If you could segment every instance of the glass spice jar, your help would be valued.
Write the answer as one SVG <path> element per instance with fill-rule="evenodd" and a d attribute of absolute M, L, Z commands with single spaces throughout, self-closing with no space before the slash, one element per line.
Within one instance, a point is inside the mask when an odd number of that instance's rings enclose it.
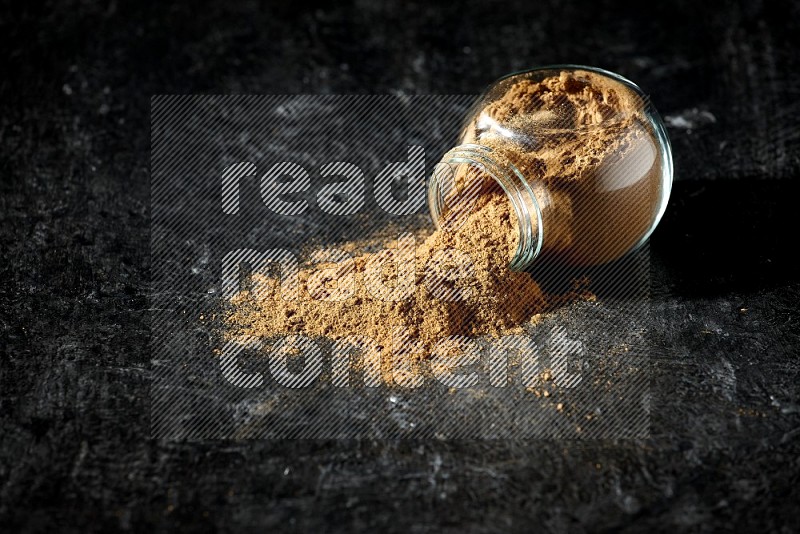
<path fill-rule="evenodd" d="M 554 65 L 512 74 L 495 82 L 481 95 L 467 117 L 456 147 L 445 154 L 428 183 L 428 205 L 436 227 L 448 208 L 449 195 L 458 182 L 456 176 L 476 171 L 495 180 L 507 194 L 516 216 L 517 246 L 509 267 L 523 271 L 540 258 L 549 258 L 573 266 L 592 266 L 612 261 L 641 246 L 650 236 L 664 213 L 671 189 L 673 170 L 670 144 L 662 121 L 642 89 L 621 76 L 601 69 L 576 65 Z"/>

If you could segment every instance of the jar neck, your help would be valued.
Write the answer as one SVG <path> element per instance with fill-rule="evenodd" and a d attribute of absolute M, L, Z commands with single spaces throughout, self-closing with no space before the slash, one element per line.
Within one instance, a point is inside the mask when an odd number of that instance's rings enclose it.
<path fill-rule="evenodd" d="M 476 167 L 499 184 L 508 197 L 517 219 L 518 244 L 509 266 L 512 270 L 523 270 L 529 267 L 539 255 L 542 249 L 544 232 L 542 210 L 534 192 L 535 186 L 528 181 L 514 164 L 502 158 L 489 147 L 475 144 L 463 144 L 452 149 L 444 155 L 439 165 L 448 165 L 451 169 L 461 165 L 468 165 Z M 446 193 L 437 172 L 433 173 L 428 188 L 428 206 L 434 222 L 438 229 L 440 219 L 446 207 L 445 197 Z"/>

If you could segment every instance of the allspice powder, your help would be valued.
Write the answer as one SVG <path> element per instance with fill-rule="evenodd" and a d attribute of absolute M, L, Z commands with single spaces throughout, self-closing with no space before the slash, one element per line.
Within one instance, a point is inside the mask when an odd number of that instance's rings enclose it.
<path fill-rule="evenodd" d="M 473 336 L 487 335 L 494 336 L 521 331 L 521 325 L 546 308 L 548 301 L 537 284 L 528 273 L 511 271 L 508 266 L 517 244 L 515 224 L 507 197 L 493 181 L 483 180 L 476 205 L 457 230 L 438 229 L 412 250 L 400 243 L 385 251 L 385 259 L 391 262 L 413 261 L 413 281 L 405 298 L 395 301 L 382 299 L 367 289 L 368 267 L 375 254 L 365 254 L 355 257 L 349 268 L 336 265 L 318 265 L 299 271 L 299 298 L 289 301 L 283 300 L 277 293 L 278 280 L 255 274 L 273 290 L 257 296 L 250 290 L 241 291 L 231 301 L 232 307 L 227 317 L 230 334 L 266 337 L 293 334 L 339 338 L 358 335 L 371 338 L 379 351 L 391 351 L 394 334 L 400 329 L 410 338 L 419 342 L 422 356 L 428 355 L 435 344 L 444 337 L 456 335 Z M 342 301 L 325 300 L 342 287 L 343 279 L 353 289 L 353 295 Z M 386 279 L 396 278 L 397 272 L 386 272 Z"/>
<path fill-rule="evenodd" d="M 564 299 L 585 297 L 587 293 L 578 292 L 567 296 L 546 296 L 529 273 L 511 271 L 508 265 L 517 246 L 517 223 L 507 196 L 490 177 L 480 176 L 479 198 L 460 225 L 444 224 L 419 244 L 402 238 L 384 253 L 384 259 L 413 262 L 412 274 L 402 279 L 408 286 L 405 297 L 397 301 L 379 298 L 367 289 L 374 255 L 363 254 L 347 264 L 317 265 L 300 271 L 299 298 L 287 302 L 279 295 L 277 279 L 255 274 L 257 281 L 273 290 L 257 295 L 246 289 L 234 296 L 226 321 L 230 337 L 242 335 L 265 337 L 299 334 L 337 339 L 357 335 L 370 337 L 380 351 L 392 351 L 393 335 L 400 329 L 421 344 L 423 357 L 446 336 L 496 336 L 521 332 L 521 326 Z M 589 265 L 616 259 L 632 247 L 652 221 L 653 204 L 658 201 L 660 169 L 651 128 L 643 116 L 641 98 L 619 84 L 587 71 L 566 71 L 539 81 L 519 80 L 483 111 L 487 116 L 537 134 L 519 143 L 496 137 L 476 123 L 466 125 L 461 143 L 478 143 L 493 149 L 496 156 L 514 164 L 529 180 L 541 183 L 546 194 L 539 199 L 545 226 L 544 253 L 570 263 Z M 347 284 L 350 296 L 342 300 L 330 299 Z M 400 279 L 396 272 L 385 272 L 385 279 Z"/>

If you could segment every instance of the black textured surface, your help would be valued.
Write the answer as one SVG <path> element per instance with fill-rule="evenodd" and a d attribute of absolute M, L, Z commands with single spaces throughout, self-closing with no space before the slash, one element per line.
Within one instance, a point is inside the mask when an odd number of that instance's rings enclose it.
<path fill-rule="evenodd" d="M 115 2 L 14 3 L 0 17 L 4 66 L 0 121 L 2 194 L 0 201 L 0 523 L 10 531 L 211 530 L 412 531 L 792 531 L 800 527 L 800 361 L 799 264 L 793 259 L 800 171 L 798 40 L 800 8 L 793 2 L 592 3 L 585 7 L 560 2 L 494 3 L 436 9 L 423 2 L 387 8 L 366 1 L 339 8 L 242 2 L 185 7 L 125 5 Z M 655 337 L 652 438 L 644 442 L 597 443 L 541 442 L 321 442 L 165 443 L 148 440 L 148 162 L 150 94 L 175 92 L 474 93 L 498 76 L 517 69 L 561 61 L 603 66 L 637 81 L 650 94 L 671 127 L 677 179 L 668 213 L 652 239 Z"/>

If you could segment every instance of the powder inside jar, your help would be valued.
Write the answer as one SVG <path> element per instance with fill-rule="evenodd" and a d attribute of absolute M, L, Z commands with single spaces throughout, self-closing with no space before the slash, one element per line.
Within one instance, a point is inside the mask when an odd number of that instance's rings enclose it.
<path fill-rule="evenodd" d="M 514 165 L 535 189 L 542 213 L 544 234 L 542 254 L 573 265 L 596 265 L 619 258 L 640 242 L 652 227 L 662 201 L 662 159 L 659 154 L 659 143 L 646 113 L 647 103 L 641 95 L 618 80 L 590 71 L 576 70 L 561 72 L 540 80 L 511 78 L 502 82 L 462 133 L 460 144 L 479 144 L 492 150 L 492 156 L 497 162 Z"/>

